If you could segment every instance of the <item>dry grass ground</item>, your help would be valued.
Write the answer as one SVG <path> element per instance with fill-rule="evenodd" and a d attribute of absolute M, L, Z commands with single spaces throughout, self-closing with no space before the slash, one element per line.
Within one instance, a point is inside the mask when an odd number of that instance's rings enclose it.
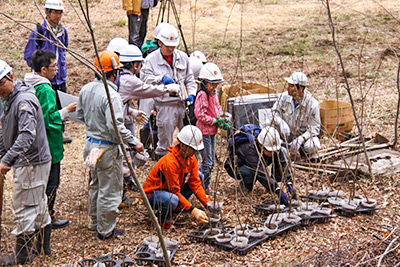
<path fill-rule="evenodd" d="M 321 1 L 265 0 L 251 1 L 213 0 L 197 1 L 175 0 L 185 36 L 191 51 L 194 47 L 204 52 L 210 61 L 219 65 L 228 83 L 251 80 L 266 84 L 280 82 L 293 71 L 301 70 L 309 75 L 310 84 L 309 89 L 319 100 L 332 99 L 348 100 L 336 55 L 333 48 L 325 7 Z M 352 218 L 337 217 L 327 224 L 312 225 L 267 242 L 253 249 L 245 256 L 239 256 L 202 243 L 192 243 L 185 235 L 201 226 L 186 213 L 175 216 L 175 230 L 165 232 L 165 236 L 179 240 L 180 246 L 173 262 L 178 266 L 294 266 L 298 264 L 305 266 L 354 266 L 361 261 L 361 266 L 376 265 L 378 256 L 382 254 L 388 244 L 379 240 L 385 238 L 400 221 L 398 212 L 399 198 L 396 189 L 399 185 L 398 176 L 376 177 L 374 184 L 367 179 L 361 180 L 362 187 L 368 192 L 368 196 L 378 200 L 382 208 L 373 216 L 362 215 Z M 331 1 L 332 14 L 337 28 L 337 36 L 358 113 L 363 112 L 362 120 L 365 135 L 370 136 L 380 131 L 392 141 L 397 94 L 396 81 L 397 60 L 391 49 L 398 51 L 399 24 L 398 20 L 399 2 L 392 0 L 381 1 L 365 0 Z M 83 257 L 94 257 L 115 252 L 122 252 L 133 258 L 135 252 L 144 237 L 155 233 L 143 205 L 121 212 L 119 225 L 128 231 L 120 240 L 100 241 L 87 230 L 87 193 L 88 175 L 82 159 L 85 131 L 84 126 L 70 122 L 67 126 L 67 133 L 74 138 L 73 143 L 65 146 L 65 158 L 62 163 L 62 183 L 58 192 L 57 207 L 62 217 L 68 218 L 72 223 L 67 229 L 54 231 L 52 238 L 53 256 L 37 258 L 31 266 L 58 266 L 70 262 L 76 262 Z M 220 163 L 215 165 L 213 180 L 219 183 L 213 187 L 222 193 L 216 197 L 225 203 L 224 223 L 237 225 L 236 212 L 243 222 L 263 219 L 252 210 L 251 205 L 270 197 L 259 184 L 250 196 L 238 195 L 235 190 L 237 183 L 227 176 Z M 95 32 L 97 45 L 100 50 L 105 49 L 109 40 L 117 36 L 127 37 L 128 33 L 125 14 L 121 6 L 121 1 L 97 0 L 90 1 L 90 15 Z M 29 31 L 0 15 L 0 58 L 12 64 L 16 77 L 21 78 L 29 70 L 23 59 L 23 51 Z M 65 1 L 66 11 L 63 17 L 63 22 L 69 32 L 71 49 L 90 59 L 94 58 L 93 46 L 89 36 L 70 4 L 78 9 L 77 1 Z M 29 0 L 2 0 L 0 4 L 1 11 L 29 27 L 42 20 L 33 2 Z M 11 175 L 7 175 L 5 195 L 1 248 L 2 254 L 12 250 L 15 241 L 10 234 L 13 226 L 11 210 L 12 181 Z M 68 59 L 68 91 L 76 95 L 82 86 L 93 79 L 93 73 L 69 55 Z M 312 188 L 330 187 L 327 177 L 320 174 L 297 172 L 295 176 L 296 184 L 301 194 Z M 381 265 L 390 266 L 398 265 L 399 253 L 397 249 L 388 255 Z M 149 162 L 143 167 L 136 170 L 142 183 L 155 162 Z M 158 8 L 152 10 L 148 25 L 150 38 L 157 20 Z M 223 137 L 218 140 L 218 156 L 222 162 L 226 157 Z M 334 184 L 333 188 L 348 191 L 348 184 Z M 197 15 L 194 32 L 194 9 Z"/>

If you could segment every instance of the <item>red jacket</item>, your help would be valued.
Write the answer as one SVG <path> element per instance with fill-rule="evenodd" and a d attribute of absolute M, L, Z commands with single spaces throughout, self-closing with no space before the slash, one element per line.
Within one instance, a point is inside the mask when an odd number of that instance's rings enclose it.
<path fill-rule="evenodd" d="M 197 119 L 196 126 L 202 131 L 203 135 L 213 135 L 217 134 L 218 130 L 217 125 L 211 125 L 214 119 L 216 119 L 218 115 L 222 114 L 222 109 L 220 105 L 218 100 L 217 95 L 208 95 L 205 91 L 201 90 L 197 93 L 195 104 L 195 115 Z"/>
<path fill-rule="evenodd" d="M 179 146 L 171 146 L 167 149 L 171 151 L 159 160 L 150 172 L 143 186 L 144 191 L 148 197 L 152 195 L 155 190 L 165 190 L 178 196 L 179 200 L 179 205 L 186 210 L 191 210 L 192 205 L 180 192 L 185 183 L 188 183 L 191 190 L 203 205 L 210 201 L 201 185 L 201 181 L 198 172 L 198 167 L 195 155 L 187 159 L 182 158 L 179 153 Z"/>

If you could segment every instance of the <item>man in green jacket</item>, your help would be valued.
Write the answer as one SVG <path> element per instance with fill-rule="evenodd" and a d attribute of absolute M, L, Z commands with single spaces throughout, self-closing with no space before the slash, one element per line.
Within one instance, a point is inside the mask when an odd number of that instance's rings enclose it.
<path fill-rule="evenodd" d="M 76 102 L 71 104 L 60 110 L 58 110 L 56 102 L 56 94 L 52 87 L 49 79 L 53 78 L 56 74 L 58 69 L 56 56 L 52 51 L 46 50 L 36 50 L 32 56 L 32 63 L 34 72 L 25 74 L 25 82 L 30 84 L 35 87 L 37 97 L 41 105 L 43 112 L 47 137 L 52 158 L 51 167 L 48 183 L 46 189 L 46 194 L 48 197 L 48 206 L 52 221 L 51 228 L 56 229 L 63 228 L 69 225 L 69 221 L 65 219 L 56 219 L 54 207 L 56 192 L 60 182 L 60 163 L 63 158 L 63 153 L 64 151 L 63 144 L 62 121 L 69 117 L 69 112 L 75 111 L 76 107 Z"/>

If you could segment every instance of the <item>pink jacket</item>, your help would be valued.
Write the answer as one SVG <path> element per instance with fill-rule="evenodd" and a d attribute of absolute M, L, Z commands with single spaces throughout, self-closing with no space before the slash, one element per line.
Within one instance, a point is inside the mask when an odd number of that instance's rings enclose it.
<path fill-rule="evenodd" d="M 211 125 L 214 119 L 216 119 L 218 115 L 222 114 L 222 109 L 220 105 L 218 100 L 217 95 L 207 95 L 206 91 L 201 90 L 197 94 L 195 105 L 195 115 L 197 119 L 196 126 L 202 131 L 203 135 L 215 135 L 218 130 L 216 125 Z"/>

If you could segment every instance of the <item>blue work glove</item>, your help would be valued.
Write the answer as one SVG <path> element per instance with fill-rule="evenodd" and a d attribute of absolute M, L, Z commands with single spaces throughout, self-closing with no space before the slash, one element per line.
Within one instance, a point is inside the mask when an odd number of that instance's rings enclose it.
<path fill-rule="evenodd" d="M 287 195 L 282 191 L 280 190 L 282 189 L 277 188 L 275 191 L 276 195 L 280 198 L 280 204 L 282 204 L 286 206 L 290 205 L 289 204 L 289 199 Z"/>
<path fill-rule="evenodd" d="M 194 96 L 192 95 L 190 95 L 183 101 L 187 102 L 188 101 L 192 103 L 194 102 Z"/>
<path fill-rule="evenodd" d="M 292 198 L 297 199 L 296 190 L 294 189 L 293 184 L 290 183 L 290 185 L 288 182 L 287 186 L 288 190 L 292 196 Z"/>
<path fill-rule="evenodd" d="M 174 79 L 173 79 L 170 77 L 166 75 L 165 74 L 162 78 L 162 83 L 166 85 L 173 83 L 175 83 Z"/>

